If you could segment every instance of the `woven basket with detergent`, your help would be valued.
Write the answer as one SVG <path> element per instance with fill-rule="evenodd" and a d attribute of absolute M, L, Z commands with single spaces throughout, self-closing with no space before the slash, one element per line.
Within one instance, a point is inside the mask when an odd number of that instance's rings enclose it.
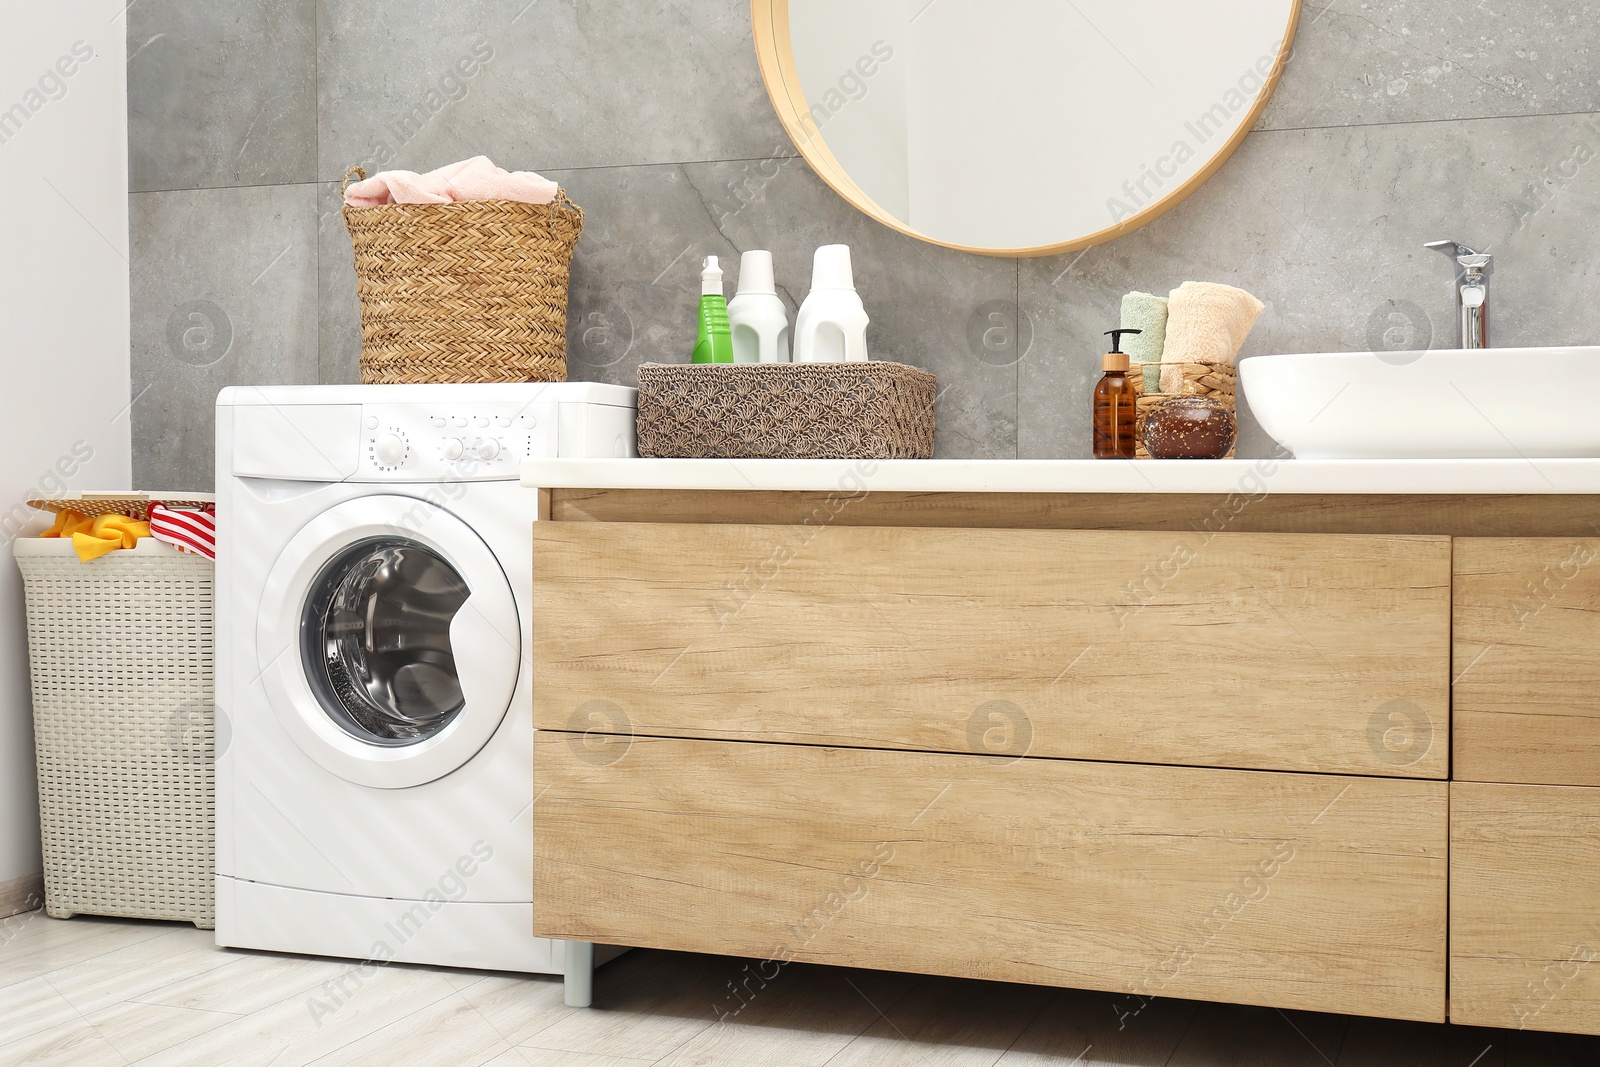
<path fill-rule="evenodd" d="M 479 382 L 553 382 L 566 380 L 566 321 L 570 262 L 583 227 L 583 211 L 558 190 L 555 200 L 545 206 L 498 199 L 439 204 L 391 204 L 342 210 L 354 250 L 362 326 L 361 378 L 364 384 Z M 362 167 L 351 167 L 343 183 L 367 176 Z"/>
<path fill-rule="evenodd" d="M 934 448 L 936 377 L 927 371 L 892 361 L 772 364 L 643 364 L 638 370 L 638 449 L 640 456 L 692 458 L 838 458 L 865 459 L 932 458 Z"/>

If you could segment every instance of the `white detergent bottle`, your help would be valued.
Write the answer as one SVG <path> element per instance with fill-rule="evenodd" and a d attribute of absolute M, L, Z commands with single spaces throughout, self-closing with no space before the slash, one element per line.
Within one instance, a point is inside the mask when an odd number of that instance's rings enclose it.
<path fill-rule="evenodd" d="M 771 252 L 763 250 L 750 250 L 741 255 L 737 293 L 727 308 L 732 334 L 734 363 L 790 363 L 790 330 L 786 307 L 776 293 Z"/>
<path fill-rule="evenodd" d="M 821 246 L 815 251 L 812 286 L 798 312 L 795 328 L 795 362 L 829 362 L 864 361 L 868 359 L 865 330 L 869 320 L 861 299 L 854 287 L 849 246 L 840 244 Z"/>

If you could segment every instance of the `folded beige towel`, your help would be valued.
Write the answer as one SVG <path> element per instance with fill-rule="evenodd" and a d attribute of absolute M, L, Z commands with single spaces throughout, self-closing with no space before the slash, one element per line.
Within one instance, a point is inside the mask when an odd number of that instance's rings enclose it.
<path fill-rule="evenodd" d="M 1177 392 L 1182 386 L 1182 363 L 1232 364 L 1264 305 L 1256 297 L 1241 289 L 1216 283 L 1190 282 L 1184 283 L 1170 293 L 1165 344 L 1162 357 L 1161 388 L 1163 392 Z"/>

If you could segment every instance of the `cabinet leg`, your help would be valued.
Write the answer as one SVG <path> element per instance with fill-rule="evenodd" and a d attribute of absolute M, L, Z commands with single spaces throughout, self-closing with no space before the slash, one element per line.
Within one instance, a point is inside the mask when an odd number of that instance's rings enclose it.
<path fill-rule="evenodd" d="M 564 976 L 564 1003 L 571 1007 L 591 1007 L 594 964 L 594 944 L 589 942 L 567 941 L 565 945 Z"/>

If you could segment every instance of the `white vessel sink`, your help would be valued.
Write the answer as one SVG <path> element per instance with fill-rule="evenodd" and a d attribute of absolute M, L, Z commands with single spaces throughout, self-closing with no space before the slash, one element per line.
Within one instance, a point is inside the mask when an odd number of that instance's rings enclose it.
<path fill-rule="evenodd" d="M 1600 421 L 1594 407 L 1600 400 L 1600 346 L 1581 347 L 1298 354 L 1249 357 L 1241 361 L 1239 371 L 1245 398 L 1264 429 L 1300 459 L 1436 458 L 1547 458 L 1600 456 Z"/>

